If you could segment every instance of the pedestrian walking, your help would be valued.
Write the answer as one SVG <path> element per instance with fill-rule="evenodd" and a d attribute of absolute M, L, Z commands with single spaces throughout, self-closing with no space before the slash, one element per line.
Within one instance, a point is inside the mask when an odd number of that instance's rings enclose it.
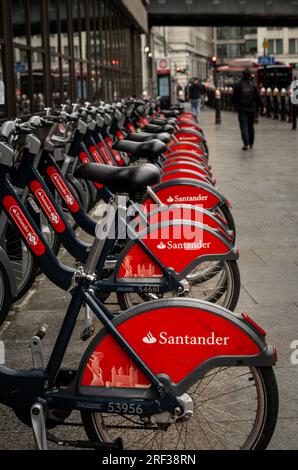
<path fill-rule="evenodd" d="M 195 79 L 193 83 L 190 85 L 189 92 L 189 99 L 191 102 L 192 111 L 197 117 L 198 122 L 200 120 L 199 119 L 201 111 L 201 97 L 204 91 L 203 87 L 200 83 L 199 79 Z"/>
<path fill-rule="evenodd" d="M 235 85 L 233 93 L 233 104 L 238 113 L 239 122 L 243 144 L 242 150 L 248 150 L 248 148 L 253 148 L 255 137 L 254 125 L 256 113 L 258 112 L 260 108 L 263 109 L 264 105 L 258 89 L 254 82 L 250 72 L 248 69 L 243 72 L 243 76 L 239 83 Z"/>

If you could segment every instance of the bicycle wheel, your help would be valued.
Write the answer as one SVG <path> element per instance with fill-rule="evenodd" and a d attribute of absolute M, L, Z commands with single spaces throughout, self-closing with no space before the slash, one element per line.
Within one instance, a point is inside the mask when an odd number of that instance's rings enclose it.
<path fill-rule="evenodd" d="M 210 371 L 186 392 L 186 397 L 191 399 L 193 407 L 193 415 L 187 420 L 177 421 L 173 424 L 146 424 L 141 417 L 113 414 L 107 414 L 92 412 L 81 412 L 82 419 L 86 434 L 92 442 L 111 442 L 121 436 L 125 449 L 150 450 L 241 450 L 266 449 L 274 432 L 278 411 L 278 391 L 274 373 L 272 367 L 222 367 Z"/>
<path fill-rule="evenodd" d="M 12 304 L 12 298 L 9 281 L 8 276 L 5 270 L 3 265 L 0 262 L 0 325 L 4 322 Z"/>
<path fill-rule="evenodd" d="M 185 289 L 183 293 L 180 293 L 171 291 L 163 294 L 135 293 L 117 293 L 117 299 L 121 310 L 126 310 L 145 301 L 156 300 L 162 298 L 177 296 L 189 297 L 216 303 L 234 312 L 239 298 L 241 285 L 239 269 L 236 261 L 214 262 L 208 262 L 199 264 L 186 278 L 183 282 Z"/>
<path fill-rule="evenodd" d="M 234 235 L 234 241 L 235 243 L 236 235 L 236 228 L 235 224 L 234 219 L 231 212 L 229 208 L 226 204 L 222 204 L 221 206 L 216 208 L 214 212 L 215 214 L 219 214 L 222 218 L 223 217 L 226 222 L 228 226 L 229 230 L 233 231 Z"/>
<path fill-rule="evenodd" d="M 88 211 L 91 209 L 92 205 L 92 195 L 91 195 L 89 186 L 86 180 L 80 179 L 78 179 L 78 181 L 84 193 L 85 198 L 85 202 L 87 211 Z"/>
<path fill-rule="evenodd" d="M 8 221 L 6 225 L 3 237 L 3 246 L 9 258 L 14 271 L 17 288 L 17 294 L 16 301 L 26 294 L 31 287 L 39 271 L 38 266 L 32 255 L 22 240 L 17 229 Z"/>
<path fill-rule="evenodd" d="M 47 219 L 41 211 L 40 216 L 40 225 L 41 231 L 43 235 L 49 246 L 56 256 L 57 255 L 58 255 L 61 245 L 61 243 L 58 237 Z"/>

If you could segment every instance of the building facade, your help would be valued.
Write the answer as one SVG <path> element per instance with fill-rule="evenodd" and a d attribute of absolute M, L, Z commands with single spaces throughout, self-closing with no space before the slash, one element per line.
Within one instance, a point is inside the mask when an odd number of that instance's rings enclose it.
<path fill-rule="evenodd" d="M 264 39 L 268 40 L 269 47 L 266 53 L 274 56 L 276 60 L 291 64 L 294 72 L 294 76 L 298 76 L 298 27 L 260 27 L 256 28 L 250 27 L 217 27 L 215 30 L 215 46 L 219 64 L 227 63 L 230 59 L 248 57 L 257 59 L 258 56 L 262 56 L 264 53 L 263 45 Z"/>
<path fill-rule="evenodd" d="M 213 53 L 213 28 L 209 27 L 153 27 L 151 33 L 150 45 L 154 59 L 165 57 L 169 57 L 171 61 L 171 69 L 174 85 L 179 83 L 184 88 L 191 78 L 197 77 L 204 79 L 208 76 L 210 59 Z"/>
<path fill-rule="evenodd" d="M 264 28 L 259 27 L 258 30 L 258 55 L 263 55 L 263 42 L 265 38 L 268 40 L 269 45 L 268 54 L 272 55 L 278 60 L 283 61 L 292 65 L 294 77 L 298 78 L 298 27 L 291 27 L 287 28 L 277 27 L 270 27 Z"/>
<path fill-rule="evenodd" d="M 218 58 L 218 64 L 226 64 L 230 59 L 248 57 L 256 57 L 258 53 L 258 28 L 252 27 L 218 27 L 214 29 L 215 45 L 216 54 Z"/>
<path fill-rule="evenodd" d="M 141 34 L 147 31 L 147 18 L 146 1 L 135 0 L 1 0 L 0 6 L 0 117 L 32 114 L 43 110 L 45 106 L 58 105 L 68 100 L 72 102 L 114 100 L 142 92 Z"/>

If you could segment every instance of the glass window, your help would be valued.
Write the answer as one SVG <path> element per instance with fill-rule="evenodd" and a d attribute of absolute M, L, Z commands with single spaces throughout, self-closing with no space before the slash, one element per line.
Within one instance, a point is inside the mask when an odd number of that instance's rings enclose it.
<path fill-rule="evenodd" d="M 32 59 L 32 81 L 33 97 L 29 97 L 32 101 L 32 112 L 39 112 L 43 111 L 45 106 L 44 87 L 43 59 L 43 55 L 37 52 L 33 52 L 31 55 Z"/>
<path fill-rule="evenodd" d="M 247 40 L 245 44 L 246 55 L 247 54 L 256 54 L 257 52 L 257 40 L 255 39 L 251 39 L 253 40 Z"/>
<path fill-rule="evenodd" d="M 294 54 L 297 53 L 298 49 L 298 38 L 290 38 L 289 41 L 289 52 L 290 54 Z"/>
<path fill-rule="evenodd" d="M 268 54 L 273 54 L 275 53 L 274 48 L 274 40 L 271 39 L 267 42 L 269 43 Z"/>
<path fill-rule="evenodd" d="M 276 39 L 276 53 L 279 54 L 283 54 L 283 39 Z"/>
<path fill-rule="evenodd" d="M 28 17 L 28 13 L 26 7 L 25 0 L 12 0 L 12 6 L 11 10 L 12 14 L 13 32 L 13 41 L 18 44 L 26 45 L 28 41 L 28 36 L 29 32 L 27 28 L 28 28 L 28 22 L 26 21 Z"/>
<path fill-rule="evenodd" d="M 3 73 L 3 65 L 2 67 L 3 61 L 2 59 L 3 55 L 3 47 L 0 43 L 0 117 L 2 118 L 5 114 L 5 89 Z M 0 37 L 0 42 L 1 40 L 1 36 Z M 1 34 L 1 30 L 0 33 Z"/>
<path fill-rule="evenodd" d="M 36 48 L 41 48 L 43 44 L 42 43 L 41 19 L 41 1 L 31 0 L 30 3 L 30 23 L 31 43 L 31 47 Z"/>
<path fill-rule="evenodd" d="M 239 27 L 220 27 L 218 28 L 217 29 L 217 38 L 220 39 L 239 39 L 243 38 L 244 33 L 243 28 Z"/>
<path fill-rule="evenodd" d="M 14 69 L 15 75 L 15 89 L 16 99 L 17 115 L 29 114 L 31 110 L 31 106 L 30 95 L 32 96 L 32 89 L 31 76 L 28 69 L 28 56 L 27 52 L 22 49 L 16 48 L 14 50 L 14 61 L 15 65 Z"/>
<path fill-rule="evenodd" d="M 57 106 L 67 100 L 118 100 L 134 93 L 141 94 L 142 72 L 140 35 L 117 7 L 117 3 L 106 0 L 48 0 L 11 0 L 12 26 L 13 36 L 10 41 L 14 52 L 13 64 L 11 68 L 13 86 L 6 84 L 6 89 L 11 95 L 8 101 L 9 113 L 14 113 L 16 108 L 17 116 L 42 111 L 45 104 Z M 4 23 L 0 22 L 0 83 L 3 76 L 3 68 L 6 51 L 1 32 L 1 28 Z M 243 35 L 243 28 L 218 28 L 222 37 L 229 35 L 236 37 Z M 238 56 L 241 49 L 239 45 L 224 45 L 226 53 L 231 56 Z M 0 101 L 0 117 L 4 112 L 4 106 Z M 0 2 L 0 13 L 4 8 L 7 2 Z M 205 47 L 201 40 L 197 40 L 201 48 Z M 43 31 L 49 29 L 49 36 Z M 9 69 L 5 76 L 9 76 Z"/>

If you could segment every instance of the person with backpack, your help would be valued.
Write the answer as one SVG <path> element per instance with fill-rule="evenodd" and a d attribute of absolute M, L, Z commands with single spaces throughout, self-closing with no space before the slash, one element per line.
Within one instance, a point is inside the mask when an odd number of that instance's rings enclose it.
<path fill-rule="evenodd" d="M 238 113 L 239 122 L 243 144 L 242 150 L 248 150 L 248 148 L 253 148 L 255 135 L 254 128 L 255 117 L 260 108 L 263 109 L 264 107 L 259 91 L 256 85 L 254 83 L 250 72 L 247 68 L 243 73 L 243 78 L 235 85 L 233 93 L 233 103 L 235 108 Z"/>

